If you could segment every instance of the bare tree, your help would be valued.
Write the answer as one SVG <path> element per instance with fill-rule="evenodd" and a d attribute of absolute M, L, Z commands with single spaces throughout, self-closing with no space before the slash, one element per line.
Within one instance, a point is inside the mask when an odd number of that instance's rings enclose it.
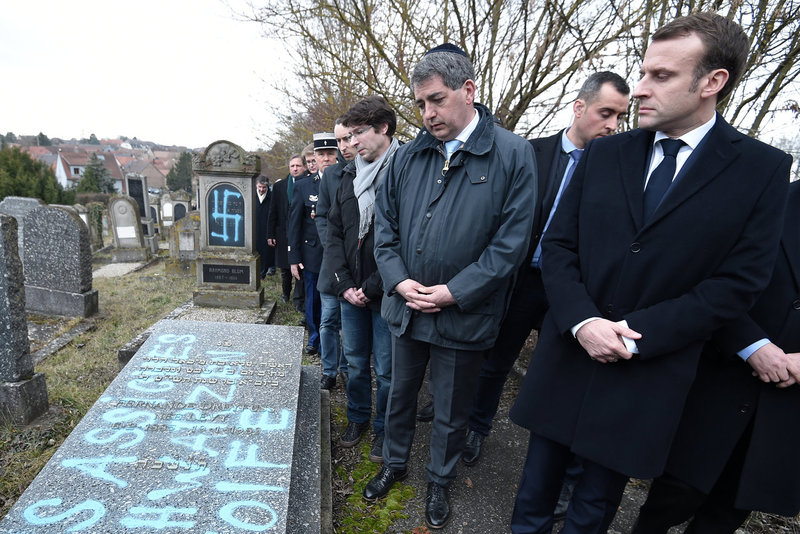
<path fill-rule="evenodd" d="M 614 70 L 633 81 L 653 30 L 676 16 L 700 10 L 717 12 L 742 24 L 753 44 L 744 80 L 720 108 L 734 124 L 757 136 L 764 121 L 790 105 L 791 92 L 799 71 L 800 0 L 439 0 L 262 0 L 262 4 L 251 4 L 245 18 L 262 23 L 265 35 L 281 38 L 291 50 L 295 64 L 294 87 L 284 86 L 284 96 L 295 116 L 302 111 L 313 125 L 317 119 L 329 124 L 354 101 L 367 94 L 383 95 L 398 112 L 398 136 L 412 138 L 422 123 L 413 102 L 409 80 L 411 70 L 427 49 L 443 42 L 456 43 L 468 53 L 476 67 L 479 100 L 488 106 L 505 127 L 527 137 L 552 129 L 555 114 L 569 103 L 577 87 L 590 72 L 603 69 Z"/>

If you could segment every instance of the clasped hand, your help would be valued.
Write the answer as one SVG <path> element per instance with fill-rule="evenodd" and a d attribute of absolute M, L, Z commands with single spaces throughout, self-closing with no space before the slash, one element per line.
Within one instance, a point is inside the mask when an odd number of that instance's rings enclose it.
<path fill-rule="evenodd" d="M 414 280 L 409 278 L 400 283 L 395 286 L 395 291 L 401 295 L 407 302 L 407 306 L 412 309 L 426 313 L 433 313 L 441 311 L 442 308 L 455 304 L 455 300 L 445 284 L 440 284 L 427 287 Z"/>

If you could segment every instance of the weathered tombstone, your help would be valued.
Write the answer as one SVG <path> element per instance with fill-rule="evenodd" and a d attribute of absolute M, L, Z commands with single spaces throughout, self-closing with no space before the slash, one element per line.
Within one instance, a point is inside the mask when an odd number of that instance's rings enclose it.
<path fill-rule="evenodd" d="M 34 373 L 34 365 L 30 354 L 25 304 L 24 278 L 22 265 L 18 255 L 17 221 L 12 217 L 0 214 L 0 418 L 17 424 L 26 424 L 48 410 L 48 404 L 45 377 L 40 373 Z"/>
<path fill-rule="evenodd" d="M 174 223 L 173 212 L 173 204 L 170 193 L 164 193 L 161 197 L 161 213 L 162 227 L 166 229 L 170 227 Z"/>
<path fill-rule="evenodd" d="M 246 153 L 241 147 L 227 141 L 218 141 L 208 146 L 204 153 L 193 158 L 193 169 L 199 179 L 199 191 L 198 198 L 201 221 L 201 242 L 197 265 L 197 289 L 194 293 L 194 304 L 203 306 L 243 308 L 259 308 L 263 302 L 263 290 L 260 279 L 260 258 L 254 247 L 255 224 L 254 211 L 255 193 L 255 179 L 260 173 L 260 158 Z"/>
<path fill-rule="evenodd" d="M 28 311 L 47 314 L 88 317 L 98 311 L 98 291 L 92 288 L 92 258 L 87 227 L 71 207 L 46 206 L 33 209 L 25 218 L 24 248 L 26 260 L 24 265 L 25 277 L 26 304 Z"/>
<path fill-rule="evenodd" d="M 76 204 L 72 206 L 78 214 L 81 219 L 88 228 L 89 223 L 88 212 L 87 208 L 80 204 Z"/>
<path fill-rule="evenodd" d="M 170 194 L 173 204 L 173 221 L 176 222 L 185 216 L 191 208 L 191 195 L 182 190 Z"/>
<path fill-rule="evenodd" d="M 150 249 L 145 247 L 137 205 L 128 196 L 114 196 L 109 203 L 114 246 L 112 253 L 112 261 L 116 263 L 135 262 L 141 262 L 150 260 Z"/>
<path fill-rule="evenodd" d="M 314 441 L 304 440 L 305 451 L 295 449 L 305 429 L 320 423 L 306 420 L 307 399 L 300 391 L 316 390 L 316 407 L 319 411 L 320 396 L 301 364 L 302 329 L 296 327 L 162 320 L 154 326 L 153 333 L 81 421 L 0 523 L 0 532 L 50 533 L 55 532 L 186 532 L 211 533 L 263 532 L 308 534 L 320 531 L 320 492 L 305 497 L 313 502 L 293 502 L 295 484 L 319 485 L 319 430 Z M 310 458 L 316 459 L 317 477 L 296 471 L 295 466 L 309 463 Z M 302 454 L 304 462 L 294 461 Z"/>
<path fill-rule="evenodd" d="M 148 193 L 149 204 L 150 210 L 150 218 L 153 219 L 154 225 L 154 230 L 156 234 L 160 236 L 161 239 L 163 239 L 163 235 L 161 222 L 160 211 L 160 196 L 150 193 Z"/>
<path fill-rule="evenodd" d="M 35 198 L 8 196 L 3 199 L 0 203 L 0 213 L 12 216 L 16 219 L 18 226 L 18 247 L 20 260 L 24 262 L 24 247 L 23 243 L 24 229 L 24 218 L 33 209 L 46 205 L 42 200 Z"/>
<path fill-rule="evenodd" d="M 200 212 L 192 210 L 187 216 L 176 222 L 172 227 L 169 245 L 170 259 L 165 262 L 165 273 L 170 274 L 185 274 L 196 276 L 196 262 L 200 248 L 201 236 Z"/>
<path fill-rule="evenodd" d="M 147 177 L 142 175 L 133 173 L 129 173 L 125 175 L 126 189 L 129 195 L 136 203 L 139 211 L 142 233 L 145 245 L 149 249 L 152 254 L 157 254 L 158 250 L 157 239 L 155 235 L 154 222 L 150 215 L 149 197 L 147 191 Z"/>
<path fill-rule="evenodd" d="M 91 202 L 87 204 L 88 220 L 87 225 L 89 232 L 91 247 L 93 252 L 102 249 L 104 245 L 103 238 L 103 227 L 104 207 L 102 203 L 98 202 Z"/>

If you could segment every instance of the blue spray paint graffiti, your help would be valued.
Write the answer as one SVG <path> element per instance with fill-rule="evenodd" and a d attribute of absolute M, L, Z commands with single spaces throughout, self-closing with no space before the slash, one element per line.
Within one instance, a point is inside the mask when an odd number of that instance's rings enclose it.
<path fill-rule="evenodd" d="M 215 187 L 211 193 L 212 202 L 209 202 L 209 244 L 213 246 L 244 246 L 244 203 L 242 195 L 234 186 L 222 184 Z"/>
<path fill-rule="evenodd" d="M 58 498 L 52 498 L 39 501 L 27 507 L 23 513 L 24 518 L 32 525 L 40 526 L 45 525 L 50 525 L 70 519 L 84 511 L 92 512 L 90 517 L 68 528 L 66 532 L 74 532 L 82 530 L 95 524 L 105 515 L 106 511 L 104 505 L 100 502 L 94 500 L 88 499 L 77 505 L 70 508 L 62 513 L 50 516 L 39 516 L 39 510 L 46 507 L 59 507 L 62 503 L 62 499 Z"/>

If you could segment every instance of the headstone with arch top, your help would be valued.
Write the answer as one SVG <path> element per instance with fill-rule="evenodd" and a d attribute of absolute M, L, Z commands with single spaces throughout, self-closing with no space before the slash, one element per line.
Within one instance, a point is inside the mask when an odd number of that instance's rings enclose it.
<path fill-rule="evenodd" d="M 260 173 L 260 158 L 246 153 L 241 147 L 227 141 L 215 141 L 205 151 L 193 158 L 193 170 L 199 179 L 198 202 L 201 224 L 201 236 L 200 251 L 197 261 L 197 289 L 194 293 L 194 304 L 202 306 L 244 308 L 259 308 L 263 302 L 263 290 L 260 279 L 260 258 L 254 246 L 255 224 L 254 209 L 255 197 L 255 179 Z"/>

